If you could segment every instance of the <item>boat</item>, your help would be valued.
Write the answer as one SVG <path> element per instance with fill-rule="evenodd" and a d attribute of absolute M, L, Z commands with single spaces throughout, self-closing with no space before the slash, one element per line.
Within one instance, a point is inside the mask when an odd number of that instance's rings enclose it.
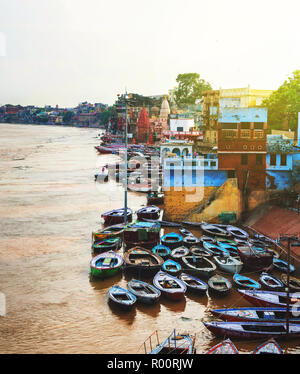
<path fill-rule="evenodd" d="M 206 328 L 211 331 L 214 335 L 222 337 L 232 338 L 249 339 L 266 339 L 274 337 L 278 338 L 285 338 L 287 333 L 286 327 L 286 323 L 257 322 L 203 322 Z M 292 324 L 292 322 L 289 326 L 289 338 L 300 338 L 300 324 Z"/>
<path fill-rule="evenodd" d="M 237 349 L 230 339 L 227 339 L 223 341 L 214 346 L 207 351 L 206 354 L 237 354 L 239 353 Z"/>
<path fill-rule="evenodd" d="M 108 251 L 98 255 L 94 257 L 93 258 L 90 263 L 90 267 L 91 273 L 93 276 L 101 278 L 105 278 L 113 276 L 119 272 L 124 262 L 124 260 L 121 256 L 116 253 L 112 251 Z"/>
<path fill-rule="evenodd" d="M 230 291 L 232 287 L 231 282 L 227 279 L 217 274 L 213 276 L 208 280 L 208 291 L 218 296 L 223 296 L 227 295 Z"/>
<path fill-rule="evenodd" d="M 236 241 L 233 239 L 224 238 L 220 237 L 215 237 L 214 241 L 219 243 L 220 246 L 221 242 L 223 244 L 232 245 L 230 246 L 236 247 L 237 245 Z"/>
<path fill-rule="evenodd" d="M 182 246 L 175 248 L 171 251 L 171 257 L 176 260 L 181 260 L 182 258 L 183 257 L 188 255 L 189 253 L 189 248 Z"/>
<path fill-rule="evenodd" d="M 287 273 L 288 271 L 288 263 L 285 261 L 277 258 L 273 258 L 273 264 L 275 268 L 283 272 Z M 295 272 L 295 268 L 291 263 L 289 266 L 289 272 L 291 273 Z"/>
<path fill-rule="evenodd" d="M 120 208 L 122 209 L 118 209 L 112 210 L 108 212 L 103 213 L 101 216 L 104 220 L 104 223 L 110 225 L 112 225 L 122 223 L 124 222 L 125 214 L 124 208 Z M 127 208 L 127 222 L 131 222 L 132 220 L 132 210 L 129 208 Z"/>
<path fill-rule="evenodd" d="M 209 252 L 213 255 L 225 255 L 229 256 L 230 254 L 228 250 L 224 248 L 220 247 L 215 244 L 209 242 L 203 241 L 203 247 Z"/>
<path fill-rule="evenodd" d="M 164 202 L 164 195 L 163 193 L 153 192 L 149 192 L 147 198 L 147 204 L 151 205 L 154 204 L 162 205 Z"/>
<path fill-rule="evenodd" d="M 158 219 L 160 216 L 160 210 L 157 206 L 151 205 L 153 206 L 147 206 L 140 209 L 136 211 L 136 213 L 138 220 L 142 220 L 143 218 L 154 219 Z"/>
<path fill-rule="evenodd" d="M 167 247 L 163 245 L 160 244 L 153 247 L 152 252 L 158 255 L 164 259 L 168 258 L 170 256 L 171 252 L 170 248 Z"/>
<path fill-rule="evenodd" d="M 289 279 L 289 288 L 292 290 L 296 291 L 300 291 L 300 279 L 296 278 L 297 277 L 290 276 Z M 282 274 L 281 276 L 281 280 L 284 285 L 287 286 L 288 286 L 287 278 L 287 274 Z"/>
<path fill-rule="evenodd" d="M 173 300 L 179 300 L 183 298 L 185 293 L 187 289 L 187 286 L 179 279 L 165 272 L 161 271 L 159 271 L 154 277 L 153 282 L 154 286 L 161 291 L 162 294 L 168 298 L 172 299 Z"/>
<path fill-rule="evenodd" d="M 119 286 L 113 285 L 108 291 L 108 295 L 109 301 L 110 301 L 116 305 L 120 306 L 119 307 L 128 309 L 133 307 L 135 304 L 137 300 L 136 296 L 127 290 Z"/>
<path fill-rule="evenodd" d="M 253 350 L 252 354 L 283 354 L 283 352 L 281 348 L 276 341 L 272 338 L 263 343 Z"/>
<path fill-rule="evenodd" d="M 212 253 L 203 248 L 195 246 L 194 246 L 190 248 L 190 252 L 192 255 L 208 257 L 209 258 L 210 258 L 214 255 Z"/>
<path fill-rule="evenodd" d="M 180 228 L 179 231 L 183 237 L 188 236 L 193 236 L 192 232 L 191 232 L 188 230 L 184 228 Z"/>
<path fill-rule="evenodd" d="M 203 281 L 197 278 L 185 273 L 181 273 L 181 274 L 179 277 L 180 280 L 186 284 L 187 288 L 187 290 L 194 292 L 201 295 L 205 294 L 208 288 L 208 285 Z"/>
<path fill-rule="evenodd" d="M 243 266 L 243 264 L 240 260 L 240 259 L 236 257 L 228 256 L 220 255 L 222 256 L 214 256 L 213 258 L 217 266 L 218 267 L 222 270 L 226 272 L 234 274 L 240 272 Z"/>
<path fill-rule="evenodd" d="M 206 235 L 202 235 L 199 240 L 200 240 L 200 241 L 203 245 L 203 242 L 207 242 L 212 244 L 216 243 L 216 239 L 212 237 Z"/>
<path fill-rule="evenodd" d="M 260 289 L 261 287 L 261 285 L 257 282 L 254 280 L 248 277 L 244 276 L 240 274 L 234 274 L 233 278 L 233 282 L 236 287 L 247 289 Z"/>
<path fill-rule="evenodd" d="M 213 275 L 216 269 L 216 265 L 211 261 L 205 257 L 201 256 L 190 255 L 188 256 L 181 257 L 184 265 L 183 268 L 186 272 L 190 273 L 203 277 L 207 278 Z"/>
<path fill-rule="evenodd" d="M 183 238 L 183 245 L 189 248 L 196 245 L 200 243 L 200 240 L 196 237 L 193 235 L 188 235 Z"/>
<path fill-rule="evenodd" d="M 237 250 L 237 246 L 235 246 L 231 244 L 222 242 L 223 241 L 216 241 L 216 245 L 221 248 L 225 249 L 230 253 L 228 254 L 236 256 L 238 255 Z"/>
<path fill-rule="evenodd" d="M 195 338 L 186 333 L 182 334 L 177 334 L 174 328 L 174 330 L 162 343 L 157 345 L 150 353 L 151 354 L 195 354 L 195 349 L 194 345 L 195 343 Z"/>
<path fill-rule="evenodd" d="M 136 221 L 126 226 L 123 233 L 123 241 L 125 245 L 125 250 L 136 246 L 140 246 L 147 249 L 151 249 L 160 243 L 160 231 L 161 227 L 159 223 L 155 222 L 148 222 Z"/>
<path fill-rule="evenodd" d="M 245 268 L 251 271 L 266 271 L 270 270 L 273 266 L 273 255 L 270 253 L 265 251 L 263 252 L 257 251 L 251 247 L 249 246 L 238 246 L 238 247 L 237 251 L 240 258 L 243 263 Z"/>
<path fill-rule="evenodd" d="M 259 280 L 262 285 L 264 289 L 269 290 L 278 291 L 282 290 L 284 286 L 282 282 L 276 277 L 272 275 L 265 272 L 261 272 Z"/>
<path fill-rule="evenodd" d="M 130 292 L 136 297 L 138 301 L 147 304 L 152 304 L 158 301 L 159 297 L 161 296 L 161 292 L 152 285 L 147 283 L 140 280 L 133 279 L 128 282 L 127 287 Z"/>
<path fill-rule="evenodd" d="M 242 290 L 238 289 L 238 292 L 248 301 L 254 306 L 265 307 L 283 307 L 287 305 L 287 293 L 285 292 L 270 291 L 252 290 Z M 300 300 L 300 296 L 299 293 L 289 293 L 289 305 L 294 306 L 298 308 Z"/>
<path fill-rule="evenodd" d="M 159 256 L 151 251 L 141 247 L 137 246 L 130 249 L 124 253 L 124 261 L 126 269 L 146 272 L 158 271 L 161 267 L 164 262 L 163 258 Z"/>
<path fill-rule="evenodd" d="M 216 317 L 221 319 L 225 321 L 240 322 L 285 322 L 287 315 L 287 311 L 286 307 L 243 307 L 241 308 L 212 309 L 209 311 Z M 289 308 L 289 313 L 290 321 L 296 323 L 300 323 L 300 314 L 294 312 L 293 308 Z"/>
<path fill-rule="evenodd" d="M 162 270 L 169 273 L 173 275 L 176 275 L 180 273 L 182 269 L 181 265 L 177 262 L 173 260 L 169 259 L 164 262 L 162 266 Z"/>
<path fill-rule="evenodd" d="M 162 228 L 163 227 L 169 227 L 178 228 L 182 227 L 181 223 L 166 221 L 162 220 L 158 220 L 146 219 L 144 217 L 143 221 L 148 222 L 156 222 L 160 224 Z"/>
<path fill-rule="evenodd" d="M 94 253 L 99 253 L 111 250 L 115 250 L 115 251 L 120 249 L 122 245 L 122 241 L 120 237 L 116 237 L 114 238 L 109 238 L 99 242 L 97 242 L 92 245 L 92 249 Z"/>
<path fill-rule="evenodd" d="M 178 247 L 182 245 L 183 241 L 183 237 L 180 235 L 174 232 L 172 232 L 165 235 L 161 238 L 161 242 L 164 246 L 165 245 L 171 249 L 177 248 Z"/>
<path fill-rule="evenodd" d="M 231 236 L 236 237 L 239 239 L 247 240 L 249 238 L 249 234 L 244 230 L 238 227 L 230 225 L 229 224 L 226 228 L 227 231 Z"/>
<path fill-rule="evenodd" d="M 151 179 L 144 177 L 139 174 L 133 178 L 131 177 L 136 173 L 132 173 L 131 176 L 130 180 L 127 185 L 128 190 L 135 192 L 141 192 L 146 193 L 150 191 L 151 191 L 152 187 L 151 183 Z"/>
<path fill-rule="evenodd" d="M 200 226 L 201 230 L 210 235 L 217 236 L 225 237 L 229 237 L 231 234 L 224 229 L 219 226 L 221 225 L 214 224 L 210 224 L 203 222 Z"/>
<path fill-rule="evenodd" d="M 92 238 L 93 242 L 98 242 L 109 238 L 116 237 L 120 237 L 122 234 L 125 228 L 125 225 L 123 224 L 119 224 L 117 225 L 109 226 L 109 227 L 97 230 L 95 230 L 92 234 Z"/>

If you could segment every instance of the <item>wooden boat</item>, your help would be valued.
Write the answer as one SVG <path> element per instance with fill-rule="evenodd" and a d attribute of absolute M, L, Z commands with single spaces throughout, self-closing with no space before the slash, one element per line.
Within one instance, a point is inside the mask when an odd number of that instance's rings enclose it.
<path fill-rule="evenodd" d="M 258 290 L 259 291 L 249 290 L 242 290 L 238 289 L 238 292 L 248 301 L 254 306 L 265 307 L 281 307 L 286 306 L 287 302 L 287 292 L 264 291 Z M 300 302 L 300 297 L 299 293 L 289 293 L 289 302 L 290 306 L 298 307 L 298 303 Z"/>
<path fill-rule="evenodd" d="M 169 273 L 169 274 L 176 275 L 180 273 L 182 269 L 181 265 L 177 262 L 173 260 L 169 259 L 164 262 L 162 266 L 162 270 Z"/>
<path fill-rule="evenodd" d="M 223 241 L 216 241 L 216 245 L 221 248 L 226 249 L 229 253 L 230 255 L 237 256 L 238 254 L 237 250 L 237 246 L 234 246 L 230 244 L 222 242 Z"/>
<path fill-rule="evenodd" d="M 130 224 L 124 229 L 123 236 L 123 241 L 126 247 L 126 249 L 131 248 L 136 246 L 140 246 L 147 249 L 151 249 L 159 244 L 160 238 L 160 224 L 156 222 L 145 222 L 137 221 Z"/>
<path fill-rule="evenodd" d="M 207 242 L 213 244 L 214 244 L 216 243 L 216 239 L 212 237 L 206 235 L 202 235 L 199 239 L 202 244 L 204 243 L 202 242 Z"/>
<path fill-rule="evenodd" d="M 117 237 L 113 238 L 109 238 L 99 242 L 97 242 L 92 245 L 92 249 L 94 253 L 98 253 L 105 252 L 111 250 L 119 250 L 122 245 L 122 241 L 120 237 Z"/>
<path fill-rule="evenodd" d="M 206 328 L 211 331 L 214 335 L 222 337 L 234 338 L 247 339 L 267 339 L 272 337 L 276 337 L 276 339 L 285 338 L 287 333 L 286 330 L 286 323 L 255 322 L 203 322 Z M 300 338 L 300 324 L 292 324 L 292 322 L 289 326 L 289 338 Z"/>
<path fill-rule="evenodd" d="M 215 316 L 225 321 L 240 322 L 285 322 L 287 317 L 287 312 L 286 308 L 258 307 L 243 307 L 241 308 L 212 309 L 209 311 Z M 300 313 L 292 313 L 294 312 L 293 308 L 289 308 L 289 313 L 290 321 L 296 323 L 300 323 Z"/>
<path fill-rule="evenodd" d="M 195 246 L 194 246 L 190 248 L 190 251 L 191 255 L 202 256 L 209 258 L 210 258 L 214 255 L 212 253 L 203 248 Z"/>
<path fill-rule="evenodd" d="M 183 241 L 183 237 L 180 235 L 174 232 L 172 232 L 165 235 L 161 238 L 161 242 L 164 246 L 165 245 L 171 249 L 177 248 L 177 247 L 181 246 Z"/>
<path fill-rule="evenodd" d="M 229 256 L 230 254 L 228 250 L 224 248 L 220 247 L 215 244 L 204 241 L 203 242 L 203 247 L 209 252 L 213 255 L 225 255 Z"/>
<path fill-rule="evenodd" d="M 91 274 L 96 277 L 103 278 L 109 277 L 114 275 L 118 273 L 120 271 L 124 261 L 122 257 L 116 253 L 112 251 L 108 251 L 103 253 L 96 256 L 91 260 L 90 265 Z"/>
<path fill-rule="evenodd" d="M 251 271 L 265 271 L 270 270 L 273 266 L 273 255 L 270 253 L 265 251 L 263 252 L 259 252 L 255 250 L 249 246 L 238 246 L 238 250 L 237 251 L 240 258 L 243 263 L 245 268 Z"/>
<path fill-rule="evenodd" d="M 150 272 L 154 271 L 158 271 L 162 265 L 164 261 L 161 257 L 155 254 L 151 251 L 141 247 L 136 246 L 130 249 L 124 253 L 124 260 L 126 267 L 126 269 L 131 270 L 141 271 L 145 272 L 146 271 Z"/>
<path fill-rule="evenodd" d="M 273 264 L 275 268 L 283 272 L 287 273 L 288 271 L 288 263 L 285 261 L 277 258 L 273 258 Z M 289 266 L 289 272 L 291 273 L 295 272 L 295 268 L 291 263 Z"/>
<path fill-rule="evenodd" d="M 243 264 L 240 260 L 240 259 L 236 257 L 228 256 L 220 255 L 222 256 L 214 256 L 213 258 L 217 266 L 218 267 L 222 270 L 226 272 L 234 274 L 240 272 L 243 266 Z"/>
<path fill-rule="evenodd" d="M 272 338 L 267 341 L 263 343 L 253 350 L 252 354 L 283 354 L 283 352 L 281 348 L 276 341 Z"/>
<path fill-rule="evenodd" d="M 264 272 L 263 271 L 260 275 L 260 276 L 259 280 L 262 285 L 264 289 L 269 290 L 278 291 L 282 290 L 284 286 L 282 282 L 279 279 L 272 275 Z"/>
<path fill-rule="evenodd" d="M 162 193 L 153 192 L 149 192 L 148 196 L 147 197 L 147 204 L 149 205 L 156 204 L 160 205 L 164 204 L 164 194 Z"/>
<path fill-rule="evenodd" d="M 164 260 L 170 256 L 171 252 L 170 248 L 167 247 L 163 245 L 160 244 L 153 247 L 152 252 L 158 255 L 164 259 Z"/>
<path fill-rule="evenodd" d="M 109 226 L 109 227 L 97 230 L 95 230 L 92 234 L 92 238 L 93 242 L 97 242 L 114 237 L 120 237 L 122 234 L 125 228 L 125 225 L 123 224 L 119 224 L 117 225 Z"/>
<path fill-rule="evenodd" d="M 218 296 L 223 296 L 227 295 L 230 291 L 232 287 L 231 282 L 227 279 L 217 274 L 213 276 L 208 280 L 208 291 Z"/>
<path fill-rule="evenodd" d="M 142 218 L 154 219 L 158 219 L 160 216 L 160 209 L 156 206 L 153 205 L 151 206 L 144 207 L 136 211 L 137 217 L 140 220 L 144 219 Z"/>
<path fill-rule="evenodd" d="M 227 339 L 223 341 L 214 346 L 205 353 L 207 354 L 237 354 L 239 353 L 237 349 L 230 339 Z"/>
<path fill-rule="evenodd" d="M 125 214 L 124 208 L 120 208 L 122 209 L 117 209 L 107 212 L 103 213 L 101 216 L 104 220 L 105 224 L 112 225 L 122 223 L 124 222 Z M 129 208 L 127 208 L 127 222 L 131 222 L 132 220 L 132 210 Z"/>
<path fill-rule="evenodd" d="M 189 253 L 189 248 L 182 246 L 175 248 L 171 251 L 171 257 L 176 260 L 181 260 L 182 258 L 183 257 L 188 255 Z"/>
<path fill-rule="evenodd" d="M 134 180 L 129 181 L 129 183 L 127 185 L 128 190 L 135 192 L 141 192 L 146 193 L 150 191 L 151 191 L 152 187 L 151 183 L 151 179 L 138 175 L 137 177 L 133 178 Z M 133 175 L 134 173 L 130 174 Z"/>
<path fill-rule="evenodd" d="M 203 281 L 197 278 L 185 273 L 182 273 L 179 277 L 180 280 L 186 284 L 187 288 L 187 290 L 194 292 L 198 294 L 205 294 L 208 288 L 207 284 Z"/>
<path fill-rule="evenodd" d="M 261 285 L 259 283 L 252 279 L 248 277 L 238 274 L 234 274 L 233 278 L 233 282 L 236 287 L 247 289 L 260 289 L 261 287 Z"/>
<path fill-rule="evenodd" d="M 109 178 L 109 174 L 108 169 L 103 167 L 102 170 L 94 175 L 94 179 L 95 181 L 100 183 L 103 182 L 107 182 Z"/>
<path fill-rule="evenodd" d="M 160 224 L 162 228 L 163 227 L 170 227 L 177 228 L 182 227 L 181 223 L 167 221 L 159 220 L 145 219 L 144 217 L 143 221 L 148 222 L 156 222 Z"/>
<path fill-rule="evenodd" d="M 137 299 L 140 302 L 148 304 L 152 304 L 158 301 L 159 297 L 161 296 L 161 292 L 152 285 L 147 283 L 140 280 L 133 279 L 128 282 L 127 287 L 128 289 Z"/>
<path fill-rule="evenodd" d="M 246 240 L 249 238 L 249 234 L 244 230 L 238 227 L 230 225 L 229 224 L 226 228 L 227 231 L 231 236 Z"/>
<path fill-rule="evenodd" d="M 231 234 L 224 229 L 222 228 L 218 225 L 214 224 L 210 224 L 203 222 L 200 226 L 202 230 L 203 231 L 208 234 L 210 235 L 217 236 L 225 237 L 229 237 Z"/>
<path fill-rule="evenodd" d="M 150 353 L 151 354 L 194 354 L 195 352 L 195 346 L 194 348 L 195 341 L 195 337 L 191 337 L 190 335 L 185 333 L 183 334 L 176 334 L 176 333 L 175 329 L 162 343 L 157 345 Z"/>
<path fill-rule="evenodd" d="M 128 309 L 128 308 L 132 308 L 135 304 L 137 300 L 136 296 L 127 290 L 121 287 L 114 285 L 108 290 L 108 294 L 109 300 L 120 307 Z"/>
<path fill-rule="evenodd" d="M 300 279 L 296 278 L 297 277 L 290 276 L 289 279 L 289 288 L 292 290 L 296 291 L 300 291 Z M 281 276 L 281 280 L 284 286 L 288 286 L 287 278 L 287 274 L 282 274 Z"/>
<path fill-rule="evenodd" d="M 191 232 L 188 230 L 184 228 L 180 228 L 179 231 L 183 237 L 188 236 L 193 236 L 192 232 Z"/>
<path fill-rule="evenodd" d="M 214 274 L 215 270 L 216 270 L 216 266 L 213 262 L 202 256 L 188 255 L 190 256 L 186 256 L 182 257 L 182 259 L 184 266 L 184 270 L 188 272 L 205 278 L 209 277 Z"/>
<path fill-rule="evenodd" d="M 159 271 L 155 276 L 153 280 L 153 283 L 156 288 L 160 290 L 163 295 L 173 300 L 179 300 L 183 298 L 187 288 L 185 284 L 179 279 L 171 275 L 161 271 Z"/>
<path fill-rule="evenodd" d="M 238 246 L 237 245 L 235 240 L 233 239 L 224 238 L 220 237 L 215 237 L 214 241 L 219 243 L 230 245 L 234 247 Z"/>
<path fill-rule="evenodd" d="M 183 245 L 189 248 L 193 246 L 198 245 L 200 242 L 200 240 L 196 237 L 193 235 L 188 235 L 183 238 Z"/>

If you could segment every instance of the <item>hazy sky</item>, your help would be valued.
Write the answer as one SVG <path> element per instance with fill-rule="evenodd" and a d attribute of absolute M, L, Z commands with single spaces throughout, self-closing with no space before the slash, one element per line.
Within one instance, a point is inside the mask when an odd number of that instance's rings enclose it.
<path fill-rule="evenodd" d="M 147 95 L 164 94 L 175 85 L 178 73 L 197 72 L 215 88 L 246 87 L 249 83 L 252 88 L 277 89 L 293 71 L 300 68 L 300 0 L 271 1 L 265 0 L 238 1 L 234 0 L 104 0 L 0 0 L 0 105 L 8 103 L 19 104 L 74 106 L 80 101 L 100 102 L 111 104 L 115 101 L 117 93 L 127 91 Z"/>

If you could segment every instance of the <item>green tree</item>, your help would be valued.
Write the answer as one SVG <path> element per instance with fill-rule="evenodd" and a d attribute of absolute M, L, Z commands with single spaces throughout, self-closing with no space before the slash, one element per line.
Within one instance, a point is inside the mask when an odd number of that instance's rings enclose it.
<path fill-rule="evenodd" d="M 70 122 L 72 118 L 74 113 L 71 111 L 67 111 L 63 113 L 63 121 L 64 123 L 68 123 Z"/>
<path fill-rule="evenodd" d="M 300 70 L 295 70 L 292 74 L 287 80 L 262 103 L 262 106 L 266 106 L 268 109 L 268 125 L 269 129 L 283 129 L 283 125 L 287 120 L 288 128 L 294 131 L 297 127 L 298 116 L 298 112 L 300 112 Z"/>
<path fill-rule="evenodd" d="M 212 89 L 210 84 L 204 80 L 200 79 L 200 75 L 197 73 L 185 73 L 183 74 L 179 74 L 176 79 L 178 86 L 175 92 L 175 101 L 178 106 L 183 106 L 187 105 L 194 104 L 196 100 L 201 98 L 203 91 Z"/>

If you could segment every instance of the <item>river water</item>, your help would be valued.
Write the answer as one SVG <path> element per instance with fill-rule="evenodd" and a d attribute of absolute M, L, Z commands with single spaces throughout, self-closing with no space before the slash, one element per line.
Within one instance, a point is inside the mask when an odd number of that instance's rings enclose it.
<path fill-rule="evenodd" d="M 102 281 L 90 281 L 89 264 L 91 257 L 91 232 L 101 226 L 101 213 L 123 206 L 124 191 L 121 185 L 112 180 L 102 184 L 94 182 L 94 174 L 100 166 L 120 160 L 116 155 L 98 155 L 94 147 L 98 142 L 99 129 L 73 128 L 50 126 L 0 124 L 0 170 L 1 174 L 0 189 L 0 299 L 2 314 L 0 318 L 0 353 L 144 353 L 143 341 L 156 329 L 161 341 L 173 331 L 195 333 L 197 353 L 202 353 L 219 342 L 202 324 L 202 320 L 212 320 L 208 308 L 236 306 L 250 306 L 233 288 L 229 296 L 219 299 L 186 295 L 184 301 L 174 302 L 163 299 L 155 306 L 138 306 L 129 312 L 122 312 L 111 308 L 107 302 L 107 290 L 114 284 L 125 286 L 131 276 L 124 274 Z M 134 210 L 146 205 L 146 194 L 128 192 L 128 206 Z M 279 344 L 287 353 L 300 353 L 300 340 L 283 341 Z M 241 353 L 251 352 L 261 341 L 250 342 L 234 341 Z M 198 230 L 190 230 L 199 236 Z"/>

